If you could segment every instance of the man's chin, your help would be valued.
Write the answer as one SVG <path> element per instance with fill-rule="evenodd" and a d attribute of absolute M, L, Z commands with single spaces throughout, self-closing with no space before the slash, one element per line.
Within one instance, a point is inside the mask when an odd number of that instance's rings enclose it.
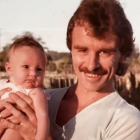
<path fill-rule="evenodd" d="M 83 83 L 83 86 L 87 91 L 92 92 L 99 92 L 101 89 L 102 91 L 103 85 L 100 84 L 100 86 L 98 82 L 98 86 L 95 82 L 95 84 L 93 83 L 94 84 Z"/>

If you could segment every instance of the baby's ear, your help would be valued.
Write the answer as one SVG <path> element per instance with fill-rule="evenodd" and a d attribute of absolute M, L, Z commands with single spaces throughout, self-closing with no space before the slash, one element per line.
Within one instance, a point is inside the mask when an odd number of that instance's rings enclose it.
<path fill-rule="evenodd" d="M 11 75 L 12 75 L 12 72 L 10 62 L 6 62 L 5 64 L 5 68 L 8 74 Z"/>

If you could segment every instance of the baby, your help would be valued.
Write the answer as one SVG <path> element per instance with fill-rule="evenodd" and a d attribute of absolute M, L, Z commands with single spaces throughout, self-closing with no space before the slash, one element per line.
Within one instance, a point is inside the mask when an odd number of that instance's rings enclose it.
<path fill-rule="evenodd" d="M 9 75 L 9 80 L 5 81 L 6 82 L 1 81 L 0 88 L 2 89 L 7 87 L 11 87 L 12 88 L 12 92 L 16 92 L 19 91 L 24 93 L 28 95 L 32 98 L 33 102 L 34 109 L 36 114 L 37 122 L 37 129 L 36 140 L 42 140 L 46 138 L 38 138 L 38 133 L 43 131 L 45 132 L 48 126 L 48 120 L 47 122 L 48 117 L 47 106 L 47 99 L 45 94 L 43 90 L 44 87 L 43 84 L 45 73 L 45 68 L 47 60 L 46 57 L 43 47 L 32 37 L 30 36 L 22 36 L 13 42 L 13 43 L 10 47 L 7 57 L 7 61 L 5 65 L 6 70 Z M 1 139 L 8 140 L 12 138 L 13 139 L 23 140 L 23 138 L 16 131 L 11 129 L 7 129 Z M 8 92 L 3 95 L 1 99 L 4 99 L 8 98 L 9 94 Z M 41 106 L 42 104 L 41 105 L 42 100 L 46 102 L 45 106 Z M 46 136 L 47 138 L 47 133 Z"/>

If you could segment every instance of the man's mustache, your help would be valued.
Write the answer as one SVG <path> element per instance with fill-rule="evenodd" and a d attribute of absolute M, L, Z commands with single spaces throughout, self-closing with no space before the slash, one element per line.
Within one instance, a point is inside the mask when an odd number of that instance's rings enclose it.
<path fill-rule="evenodd" d="M 108 73 L 109 72 L 101 67 L 95 68 L 94 70 L 90 71 L 89 71 L 87 67 L 83 66 L 80 66 L 79 69 L 80 72 L 89 73 L 99 75 L 104 75 Z"/>

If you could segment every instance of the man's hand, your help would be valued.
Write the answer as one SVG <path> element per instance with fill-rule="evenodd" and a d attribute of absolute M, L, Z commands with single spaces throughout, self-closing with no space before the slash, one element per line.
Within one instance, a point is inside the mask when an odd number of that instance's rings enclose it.
<path fill-rule="evenodd" d="M 7 126 L 6 126 L 2 123 L 0 122 L 0 138 L 1 138 L 4 132 L 7 128 Z M 6 89 L 0 90 L 0 99 L 1 99 L 2 95 L 6 93 L 6 92 L 12 90 L 9 88 L 4 88 Z M 5 103 L 3 100 L 0 100 L 0 106 L 0 110 L 3 110 L 4 108 L 3 104 Z M 5 109 L 4 113 L 7 117 L 8 116 L 11 115 L 9 113 L 7 114 Z M 0 111 L 0 121 L 1 121 L 2 117 L 3 113 L 2 115 Z"/>
<path fill-rule="evenodd" d="M 3 115 L 1 119 L 1 123 L 0 124 L 6 127 L 6 128 L 10 128 L 15 130 L 19 132 L 22 137 L 26 140 L 34 140 L 36 135 L 37 126 L 37 122 L 36 118 L 35 113 L 31 104 L 32 104 L 32 100 L 26 95 L 22 93 L 21 92 L 19 97 L 16 93 L 11 93 L 9 96 L 13 103 L 20 108 L 20 110 L 14 107 L 11 103 L 4 100 L 2 101 L 0 101 L 0 111 L 5 108 L 6 109 L 2 111 L 8 112 L 6 113 L 1 112 Z M 13 122 L 18 122 L 18 124 L 17 124 Z M 24 97 L 24 100 L 21 98 Z M 10 117 L 7 116 L 10 115 Z M 5 118 L 7 119 L 2 119 Z M 21 96 L 23 97 L 20 97 Z M 8 111 L 5 111 L 6 110 Z M 23 111 L 20 111 L 21 110 Z M 7 117 L 9 118 L 6 118 Z"/>

